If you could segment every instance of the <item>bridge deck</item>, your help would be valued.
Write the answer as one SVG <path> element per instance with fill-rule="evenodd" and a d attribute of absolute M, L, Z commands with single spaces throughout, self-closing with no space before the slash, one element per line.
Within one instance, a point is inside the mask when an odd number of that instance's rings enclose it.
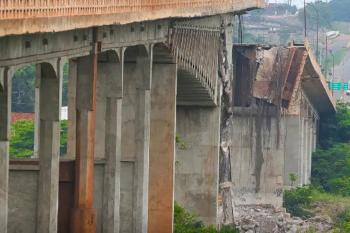
<path fill-rule="evenodd" d="M 210 15 L 245 10 L 262 7 L 264 4 L 264 0 L 158 0 L 27 0 L 23 1 L 3 0 L 0 3 L 0 36 L 28 33 L 62 31 L 95 26 L 118 24 L 122 24 L 167 18 L 180 17 L 190 17 Z"/>

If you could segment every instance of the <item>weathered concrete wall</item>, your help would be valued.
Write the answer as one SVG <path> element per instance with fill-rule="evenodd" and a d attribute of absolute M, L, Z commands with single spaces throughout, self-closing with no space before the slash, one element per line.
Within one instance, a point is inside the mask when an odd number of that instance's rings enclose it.
<path fill-rule="evenodd" d="M 303 138 L 302 131 L 301 117 L 298 115 L 286 115 L 286 149 L 285 153 L 284 174 L 284 186 L 294 186 L 303 184 L 302 179 L 303 175 L 302 174 L 302 153 L 303 151 L 302 146 L 302 142 Z M 293 184 L 289 178 L 291 173 L 297 176 L 297 179 Z"/>
<path fill-rule="evenodd" d="M 302 95 L 299 100 L 296 106 L 293 107 L 292 113 L 286 115 L 286 140 L 284 182 L 284 186 L 302 186 L 311 183 L 312 158 L 312 153 L 316 150 L 317 138 L 317 130 L 319 117 L 314 108 L 308 100 L 306 96 Z M 292 183 L 290 179 L 290 174 L 296 175 L 297 180 Z"/>
<path fill-rule="evenodd" d="M 37 218 L 36 217 L 37 212 L 38 194 L 38 184 L 39 170 L 11 170 L 9 177 L 9 201 L 8 224 L 8 233 L 36 233 Z"/>
<path fill-rule="evenodd" d="M 233 185 L 234 198 L 235 205 L 248 204 L 271 204 L 275 206 L 282 206 L 282 196 L 284 169 L 285 131 L 285 123 L 283 119 L 278 120 L 275 114 L 271 115 L 257 114 L 257 110 L 242 108 L 237 107 L 233 119 L 233 138 L 231 166 Z"/>
<path fill-rule="evenodd" d="M 150 157 L 149 164 L 150 168 L 149 177 L 149 220 L 148 233 L 172 233 L 174 190 L 175 143 L 176 119 L 176 90 L 177 68 L 176 64 L 153 64 L 153 71 L 151 105 L 151 112 Z"/>
<path fill-rule="evenodd" d="M 11 166 L 9 185 L 9 216 L 8 233 L 36 233 L 37 221 L 37 206 L 39 201 L 37 192 L 38 190 L 38 179 L 39 173 L 38 166 L 28 165 L 15 166 Z M 133 213 L 132 209 L 133 185 L 133 163 L 127 162 L 121 162 L 121 172 L 125 178 L 121 180 L 121 207 L 120 211 L 121 219 L 121 232 L 132 232 L 132 225 Z M 97 233 L 102 233 L 102 218 L 104 191 L 103 186 L 105 163 L 102 161 L 95 163 L 94 186 L 94 208 L 96 208 L 97 214 Z"/>
<path fill-rule="evenodd" d="M 176 149 L 175 187 L 175 200 L 181 205 L 191 212 L 197 215 L 206 224 L 211 224 L 216 225 L 217 221 L 217 209 L 219 172 L 219 147 L 220 113 L 220 107 L 177 107 L 176 119 L 178 143 Z"/>

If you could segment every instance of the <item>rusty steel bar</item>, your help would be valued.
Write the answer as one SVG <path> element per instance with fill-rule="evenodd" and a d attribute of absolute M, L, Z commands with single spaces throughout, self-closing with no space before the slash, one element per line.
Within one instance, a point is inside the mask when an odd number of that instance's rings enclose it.
<path fill-rule="evenodd" d="M 244 5 L 246 0 L 164 0 L 27 0 L 23 1 L 15 0 L 0 0 L 0 20 L 5 19 L 23 19 L 45 17 L 60 17 L 90 15 L 113 14 L 124 13 L 151 12 L 154 10 L 164 10 L 201 9 L 209 11 L 214 11 L 229 10 L 236 5 Z M 261 0 L 255 0 L 257 5 L 260 6 Z"/>

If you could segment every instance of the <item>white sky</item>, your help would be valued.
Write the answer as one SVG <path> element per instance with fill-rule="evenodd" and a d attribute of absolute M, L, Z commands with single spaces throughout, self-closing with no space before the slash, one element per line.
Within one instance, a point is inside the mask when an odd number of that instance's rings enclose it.
<path fill-rule="evenodd" d="M 303 7 L 303 4 L 304 0 L 293 0 L 294 3 L 293 4 L 298 6 L 299 7 Z M 269 0 L 270 3 L 278 2 L 282 3 L 284 2 L 288 2 L 285 0 Z M 306 0 L 306 4 L 307 3 L 315 2 L 315 0 Z"/>

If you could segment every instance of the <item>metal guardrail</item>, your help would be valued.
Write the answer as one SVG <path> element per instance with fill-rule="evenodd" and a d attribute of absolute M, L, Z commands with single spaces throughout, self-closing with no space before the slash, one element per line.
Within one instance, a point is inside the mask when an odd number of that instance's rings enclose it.
<path fill-rule="evenodd" d="M 171 17 L 171 10 L 192 9 L 198 9 L 202 8 L 211 11 L 229 10 L 235 6 L 240 5 L 247 5 L 247 2 L 256 7 L 260 6 L 262 1 L 260 0 L 254 0 L 250 1 L 246 0 L 0 0 L 0 20 L 9 19 L 22 19 L 46 17 L 63 17 L 72 16 L 95 15 L 110 14 L 143 12 L 147 11 L 151 12 L 155 10 L 168 10 Z"/>

